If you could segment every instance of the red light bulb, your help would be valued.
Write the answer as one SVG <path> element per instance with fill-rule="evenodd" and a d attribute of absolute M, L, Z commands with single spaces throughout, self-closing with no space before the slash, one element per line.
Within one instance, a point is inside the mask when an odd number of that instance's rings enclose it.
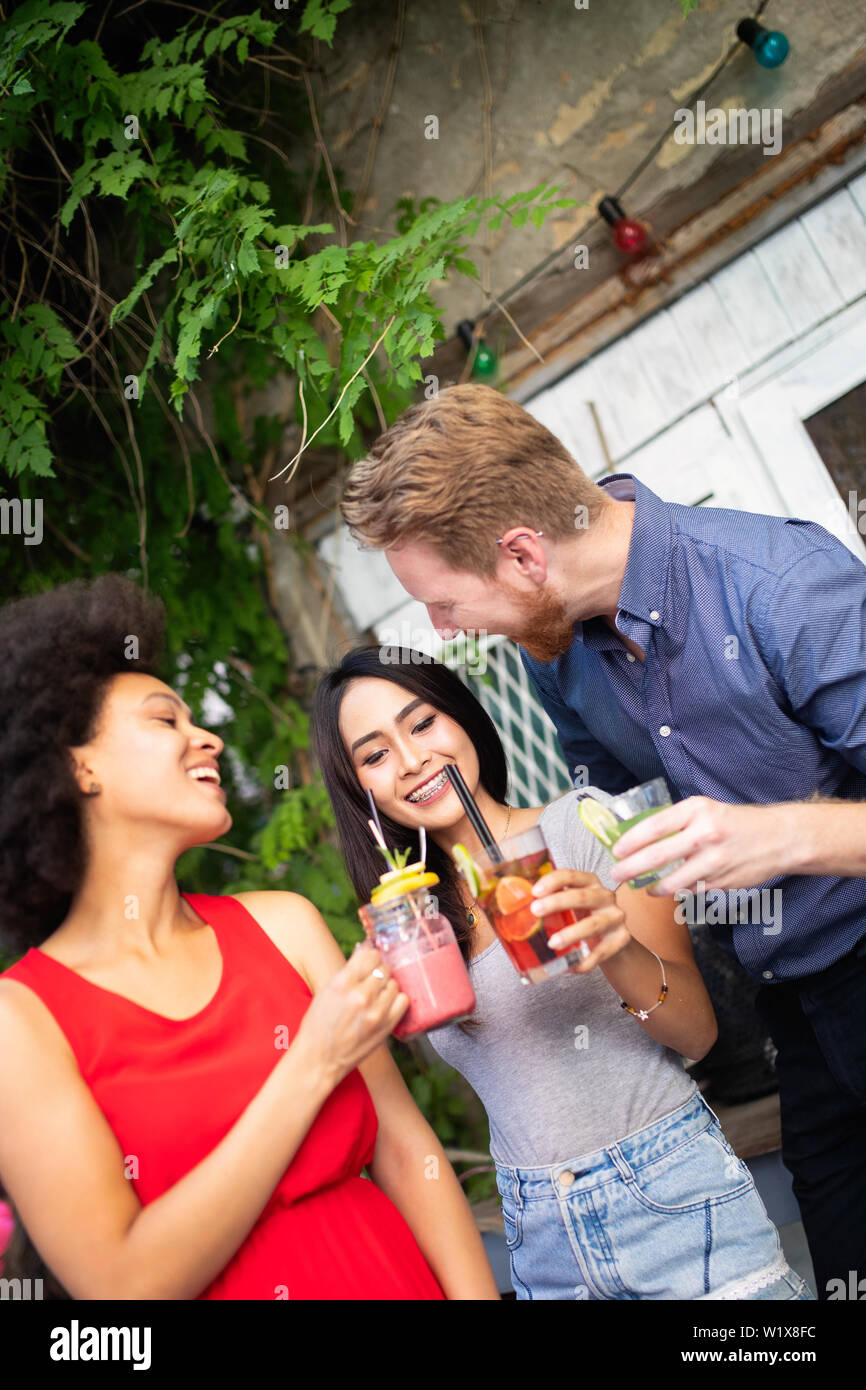
<path fill-rule="evenodd" d="M 622 218 L 613 227 L 613 238 L 615 243 L 620 250 L 629 254 L 635 254 L 643 250 L 646 244 L 647 238 L 646 230 L 642 224 L 630 218 Z"/>
<path fill-rule="evenodd" d="M 648 240 L 648 228 L 645 224 L 627 216 L 619 202 L 614 197 L 606 197 L 600 202 L 598 212 L 611 227 L 614 242 L 618 249 L 629 255 L 637 255 L 645 250 Z"/>

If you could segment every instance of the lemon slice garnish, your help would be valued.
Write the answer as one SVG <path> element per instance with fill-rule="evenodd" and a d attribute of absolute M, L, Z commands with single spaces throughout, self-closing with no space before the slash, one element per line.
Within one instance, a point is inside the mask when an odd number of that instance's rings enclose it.
<path fill-rule="evenodd" d="M 377 906 L 409 892 L 422 888 L 432 887 L 439 882 L 438 875 L 428 870 L 424 862 L 418 861 L 398 869 L 389 871 L 380 877 L 380 884 L 371 892 L 371 903 Z"/>

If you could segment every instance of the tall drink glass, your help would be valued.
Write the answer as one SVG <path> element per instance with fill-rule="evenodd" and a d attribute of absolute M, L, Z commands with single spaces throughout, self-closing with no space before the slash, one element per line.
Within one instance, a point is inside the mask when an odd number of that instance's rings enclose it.
<path fill-rule="evenodd" d="M 634 826 L 653 814 L 672 805 L 672 799 L 665 779 L 660 777 L 620 793 L 609 797 L 606 804 L 619 820 L 615 827 L 611 825 L 608 830 L 611 851 L 617 840 Z M 644 888 L 657 881 L 684 863 L 683 859 L 678 859 L 661 868 L 649 872 L 629 881 L 629 886 L 635 889 Z"/>
<path fill-rule="evenodd" d="M 554 950 L 548 943 L 548 937 L 589 915 L 589 909 L 568 909 L 539 916 L 531 912 L 531 904 L 536 901 L 531 892 L 534 882 L 555 868 L 541 828 L 535 825 L 528 830 L 503 840 L 497 847 L 503 860 L 496 863 L 484 849 L 473 851 L 472 857 L 482 879 L 478 902 L 491 922 L 509 958 L 525 984 L 540 982 L 558 976 L 590 955 L 590 946 L 584 941 L 569 948 Z"/>

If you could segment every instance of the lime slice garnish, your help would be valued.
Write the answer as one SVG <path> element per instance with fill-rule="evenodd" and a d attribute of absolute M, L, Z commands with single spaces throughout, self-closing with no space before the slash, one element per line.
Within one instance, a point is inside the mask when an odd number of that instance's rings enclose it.
<path fill-rule="evenodd" d="M 481 891 L 481 879 L 476 865 L 469 852 L 462 843 L 458 843 L 453 846 L 452 852 L 458 871 L 465 879 L 474 898 L 478 897 Z"/>
<path fill-rule="evenodd" d="M 579 803 L 579 810 L 580 818 L 587 827 L 606 848 L 610 848 L 617 838 L 618 819 L 609 809 L 596 800 L 590 797 L 583 797 Z"/>

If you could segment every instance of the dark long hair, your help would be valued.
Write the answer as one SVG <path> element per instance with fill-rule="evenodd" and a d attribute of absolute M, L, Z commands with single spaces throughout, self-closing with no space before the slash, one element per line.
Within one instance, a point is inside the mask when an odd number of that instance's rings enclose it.
<path fill-rule="evenodd" d="M 370 806 L 338 728 L 341 704 L 349 681 L 369 677 L 388 680 L 421 698 L 455 721 L 471 739 L 478 758 L 481 784 L 495 801 L 505 804 L 507 788 L 507 764 L 496 726 L 475 696 L 452 670 L 425 654 L 408 648 L 368 646 L 351 649 L 322 679 L 316 691 L 313 714 L 313 740 L 326 788 L 333 807 L 342 851 L 349 875 L 360 902 L 367 902 L 386 866 L 368 827 Z M 440 879 L 436 892 L 441 910 L 453 926 L 464 959 L 470 959 L 472 937 L 453 859 L 427 836 L 427 865 Z M 418 832 L 391 819 L 380 810 L 380 819 L 387 844 L 394 848 L 412 846 L 411 863 L 421 855 Z"/>

